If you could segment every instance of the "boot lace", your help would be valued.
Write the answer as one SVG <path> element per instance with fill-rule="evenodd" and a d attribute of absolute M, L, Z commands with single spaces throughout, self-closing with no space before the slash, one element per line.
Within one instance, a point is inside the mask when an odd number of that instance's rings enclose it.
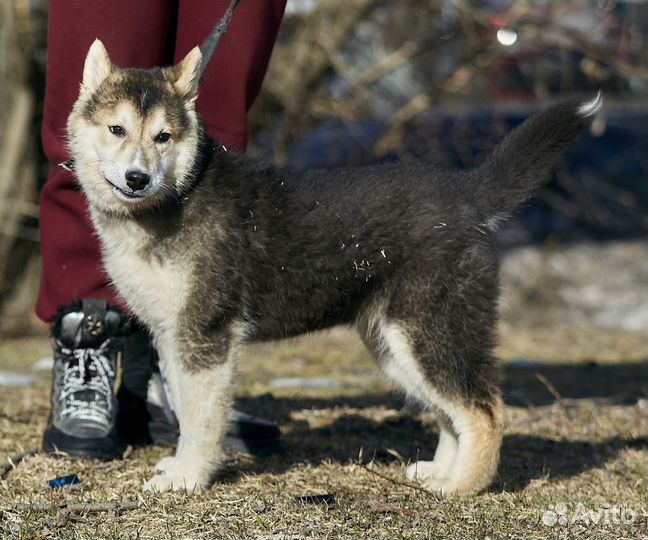
<path fill-rule="evenodd" d="M 102 343 L 99 348 L 73 348 L 61 347 L 61 352 L 65 359 L 62 371 L 62 382 L 59 396 L 60 412 L 60 417 L 79 417 L 92 418 L 102 423 L 109 423 L 113 410 L 113 385 L 115 374 L 115 369 L 111 362 L 109 349 L 112 340 L 108 339 Z"/>

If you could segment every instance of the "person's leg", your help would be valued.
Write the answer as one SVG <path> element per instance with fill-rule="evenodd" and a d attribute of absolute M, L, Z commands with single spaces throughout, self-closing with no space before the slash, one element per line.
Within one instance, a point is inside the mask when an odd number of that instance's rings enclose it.
<path fill-rule="evenodd" d="M 83 0 L 54 0 L 49 3 L 47 81 L 42 136 L 43 146 L 51 167 L 50 174 L 41 194 L 40 205 L 41 246 L 43 267 L 39 296 L 36 311 L 40 318 L 49 322 L 55 317 L 58 307 L 68 305 L 79 298 L 103 298 L 112 303 L 120 303 L 102 268 L 98 241 L 90 224 L 85 197 L 79 189 L 72 174 L 56 165 L 70 158 L 66 146 L 66 130 L 67 118 L 78 95 L 86 52 L 95 38 L 102 39 L 113 61 L 119 66 L 146 68 L 166 64 L 170 59 L 169 28 L 175 16 L 175 5 L 171 0 L 112 0 L 108 2 L 87 2 Z"/>
<path fill-rule="evenodd" d="M 124 373 L 117 408 L 114 390 L 118 369 L 117 359 L 122 347 L 122 328 L 127 317 L 117 309 L 109 309 L 106 304 L 121 304 L 102 267 L 99 246 L 89 219 L 86 201 L 72 174 L 56 165 L 70 158 L 66 146 L 66 130 L 67 118 L 78 95 L 85 57 L 91 43 L 97 38 L 103 41 L 116 65 L 146 68 L 167 63 L 171 60 L 173 40 L 167 37 L 175 22 L 175 2 L 168 0 L 89 2 L 78 0 L 52 0 L 49 5 L 48 60 L 42 139 L 51 170 L 40 200 L 41 247 L 43 267 L 40 291 L 36 311 L 45 322 L 53 322 L 52 333 L 55 359 L 52 392 L 52 409 L 42 445 L 48 451 L 60 450 L 72 455 L 108 459 L 118 456 L 125 443 L 116 430 L 116 410 L 128 415 L 128 432 L 135 432 L 147 423 L 143 398 L 126 400 L 129 370 Z M 137 357 L 137 362 L 125 362 L 127 368 L 151 369 L 146 365 L 138 366 L 149 359 Z"/>
<path fill-rule="evenodd" d="M 67 117 L 77 96 L 86 52 L 96 37 L 104 42 L 114 63 L 120 66 L 144 68 L 172 63 L 174 39 L 167 38 L 167 30 L 175 24 L 175 1 L 127 3 L 123 0 L 91 6 L 76 0 L 70 2 L 55 1 L 50 4 L 50 17 L 48 63 L 48 81 L 43 128 L 43 142 L 52 170 L 41 197 L 41 211 L 43 274 L 37 312 L 44 321 L 52 321 L 61 306 L 66 306 L 66 324 L 76 329 L 84 327 L 82 304 L 71 306 L 75 299 L 102 299 L 112 303 L 121 303 L 114 290 L 109 286 L 100 262 L 100 250 L 88 218 L 85 198 L 78 188 L 72 175 L 56 165 L 69 158 L 64 141 Z M 230 76 L 216 107 L 206 106 L 203 112 L 212 135 L 243 151 L 246 137 L 245 114 L 260 88 L 285 2 L 275 2 L 274 16 L 265 17 L 266 9 L 262 2 L 253 12 L 267 31 L 255 31 L 253 35 L 237 31 L 242 41 L 229 46 L 247 53 L 247 60 L 236 66 L 223 67 Z M 79 442 L 56 429 L 62 419 L 57 414 L 56 400 L 63 394 L 56 390 L 58 379 L 67 380 L 80 369 L 77 358 L 79 351 L 70 349 L 69 335 L 60 336 L 62 324 L 56 324 L 54 330 L 56 363 L 52 413 L 44 442 L 46 448 L 62 448 L 78 455 L 110 457 L 112 442 L 117 449 L 121 443 L 112 430 L 110 441 L 97 437 Z M 148 346 L 138 334 L 124 344 L 125 369 L 119 396 L 119 409 L 129 408 L 127 421 L 118 424 L 121 437 L 142 434 L 133 421 L 133 410 L 142 408 L 140 403 L 146 395 L 146 384 L 140 384 L 150 376 L 148 354 L 138 354 Z M 231 437 L 233 447 L 265 451 L 277 443 L 279 434 L 275 426 L 238 414 Z M 104 342 L 102 338 L 84 344 L 84 350 L 98 357 L 86 360 L 114 365 L 116 357 L 105 359 L 97 354 Z M 88 418 L 76 394 L 66 387 L 67 400 L 74 405 L 73 410 Z M 204 33 L 208 33 L 221 14 L 211 0 L 202 6 L 211 10 L 213 17 Z M 183 18 L 193 25 L 199 12 L 194 11 Z M 145 348 L 126 346 L 136 338 Z M 231 59 L 241 62 L 238 52 Z M 107 407 L 105 415 L 114 415 Z"/>
<path fill-rule="evenodd" d="M 209 133 L 213 138 L 231 148 L 244 152 L 247 142 L 247 112 L 258 95 L 269 61 L 285 8 L 286 0 L 249 0 L 240 2 L 206 72 L 199 91 L 198 108 Z M 193 47 L 202 43 L 229 6 L 231 0 L 179 0 L 177 36 L 174 62 L 180 61 Z"/>

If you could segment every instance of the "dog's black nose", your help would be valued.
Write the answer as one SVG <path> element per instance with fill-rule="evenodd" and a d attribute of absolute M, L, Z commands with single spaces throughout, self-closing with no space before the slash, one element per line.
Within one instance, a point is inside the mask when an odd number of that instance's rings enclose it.
<path fill-rule="evenodd" d="M 127 181 L 127 185 L 134 191 L 142 190 L 147 186 L 150 181 L 150 176 L 146 173 L 139 171 L 135 170 L 131 170 L 126 172 L 125 176 Z"/>

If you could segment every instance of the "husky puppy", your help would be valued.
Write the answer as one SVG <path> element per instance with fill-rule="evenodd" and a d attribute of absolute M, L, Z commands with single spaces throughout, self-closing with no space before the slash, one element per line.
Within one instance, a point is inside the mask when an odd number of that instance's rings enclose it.
<path fill-rule="evenodd" d="M 90 203 L 91 217 L 102 244 L 105 265 L 112 281 L 136 316 L 148 326 L 158 348 L 180 426 L 180 437 L 175 457 L 162 460 L 144 489 L 163 491 L 171 489 L 199 490 L 208 486 L 223 457 L 221 446 L 231 401 L 236 360 L 242 343 L 279 339 L 342 324 L 354 325 L 385 374 L 407 394 L 439 414 L 440 438 L 433 461 L 420 461 L 407 468 L 406 476 L 440 493 L 472 494 L 487 487 L 496 473 L 502 437 L 502 407 L 493 348 L 498 292 L 498 258 L 491 232 L 495 222 L 532 194 L 542 182 L 552 163 L 578 136 L 601 105 L 600 96 L 591 102 L 567 101 L 545 110 L 511 133 L 480 168 L 466 172 L 441 172 L 426 161 L 299 173 L 247 158 L 208 139 L 195 108 L 202 54 L 196 47 L 177 66 L 147 70 L 123 69 L 113 66 L 102 43 L 96 40 L 87 54 L 80 95 L 68 120 L 69 144 L 78 179 Z"/>

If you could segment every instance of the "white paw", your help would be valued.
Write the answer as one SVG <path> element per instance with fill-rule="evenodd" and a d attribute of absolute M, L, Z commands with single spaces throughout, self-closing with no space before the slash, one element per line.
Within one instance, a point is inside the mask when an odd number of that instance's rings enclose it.
<path fill-rule="evenodd" d="M 411 481 L 422 481 L 428 479 L 437 478 L 441 479 L 447 477 L 448 470 L 435 461 L 419 461 L 409 465 L 406 470 L 406 478 Z"/>
<path fill-rule="evenodd" d="M 407 479 L 418 483 L 427 490 L 436 492 L 445 495 L 452 493 L 456 491 L 450 479 L 446 477 L 447 471 L 438 464 L 433 461 L 419 461 L 408 466 L 405 473 Z"/>
<path fill-rule="evenodd" d="M 155 471 L 160 473 L 169 474 L 173 470 L 176 461 L 175 456 L 166 456 L 157 463 L 155 467 Z"/>
<path fill-rule="evenodd" d="M 189 493 L 196 493 L 200 492 L 208 486 L 196 478 L 185 475 L 175 474 L 157 474 L 148 481 L 143 486 L 144 491 L 162 493 L 168 491 L 185 491 Z"/>

